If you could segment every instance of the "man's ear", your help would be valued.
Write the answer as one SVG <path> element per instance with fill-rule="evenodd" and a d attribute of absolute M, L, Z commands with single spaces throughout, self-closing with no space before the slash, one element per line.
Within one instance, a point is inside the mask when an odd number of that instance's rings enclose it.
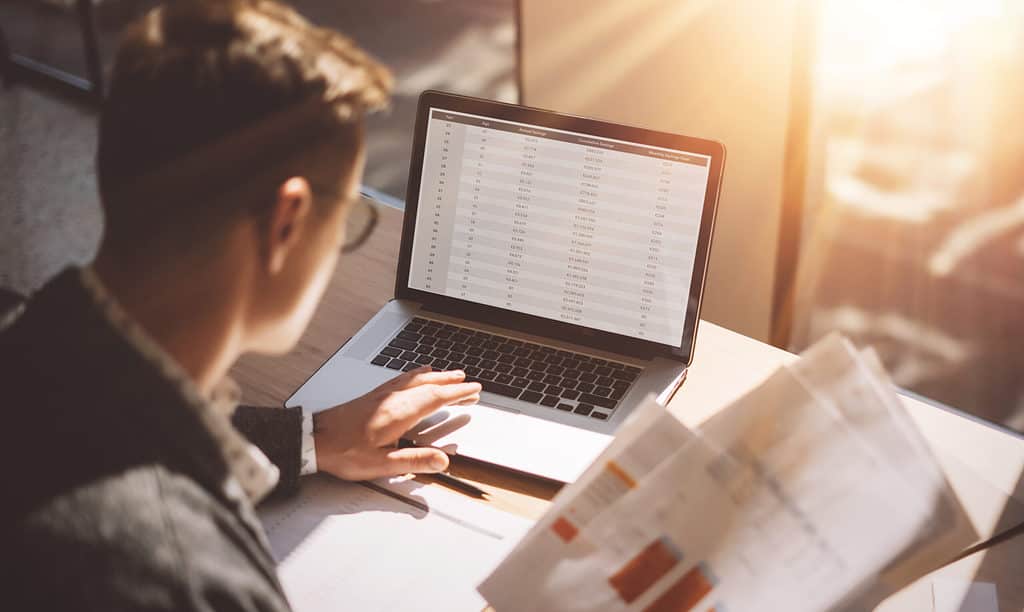
<path fill-rule="evenodd" d="M 304 233 L 312 206 L 312 193 L 308 181 L 302 177 L 292 177 L 282 183 L 278 189 L 276 200 L 271 215 L 268 232 L 265 238 L 268 247 L 266 264 L 268 273 L 277 274 L 282 270 L 289 255 Z"/>

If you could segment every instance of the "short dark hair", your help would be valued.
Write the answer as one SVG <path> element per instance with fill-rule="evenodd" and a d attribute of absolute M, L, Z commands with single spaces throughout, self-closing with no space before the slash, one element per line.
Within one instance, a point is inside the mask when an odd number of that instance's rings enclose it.
<path fill-rule="evenodd" d="M 347 38 L 331 30 L 313 26 L 288 6 L 267 0 L 173 0 L 132 23 L 122 36 L 101 118 L 97 162 L 100 193 L 106 215 L 107 238 L 122 240 L 134 233 L 165 230 L 167 224 L 186 223 L 194 228 L 196 216 L 211 221 L 236 212 L 238 199 L 221 196 L 241 184 L 260 185 L 269 203 L 274 196 L 264 188 L 279 185 L 296 168 L 288 161 L 324 159 L 324 154 L 310 155 L 316 148 L 331 145 L 330 164 L 318 164 L 338 177 L 349 171 L 360 142 L 362 115 L 387 105 L 391 84 L 390 73 Z"/>

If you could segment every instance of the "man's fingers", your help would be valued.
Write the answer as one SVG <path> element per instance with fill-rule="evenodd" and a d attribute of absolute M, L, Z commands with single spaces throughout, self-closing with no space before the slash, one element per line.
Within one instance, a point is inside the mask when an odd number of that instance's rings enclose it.
<path fill-rule="evenodd" d="M 442 450 L 431 448 L 405 448 L 403 449 L 390 449 L 381 451 L 381 476 L 392 476 L 409 473 L 434 473 L 443 471 L 448 468 L 449 460 L 446 454 Z"/>
<path fill-rule="evenodd" d="M 442 371 L 432 371 L 429 365 L 408 371 L 384 384 L 391 390 L 405 389 L 428 384 L 445 384 L 461 382 L 465 378 L 465 374 L 462 370 Z"/>
<path fill-rule="evenodd" d="M 481 388 L 479 382 L 438 385 L 422 385 L 397 391 L 394 395 L 401 396 L 401 401 L 395 401 L 388 412 L 387 421 L 378 423 L 377 434 L 377 442 L 382 445 L 395 440 L 425 417 L 446 406 L 463 404 L 463 402 L 474 403 L 478 401 Z M 397 400 L 398 396 L 391 399 Z"/>
<path fill-rule="evenodd" d="M 415 417 L 417 420 L 447 405 L 457 404 L 479 395 L 482 389 L 481 384 L 476 382 L 466 383 L 459 383 L 439 385 L 423 385 L 406 390 L 405 393 L 410 394 L 411 401 L 406 402 L 406 407 L 410 411 L 409 418 Z"/>

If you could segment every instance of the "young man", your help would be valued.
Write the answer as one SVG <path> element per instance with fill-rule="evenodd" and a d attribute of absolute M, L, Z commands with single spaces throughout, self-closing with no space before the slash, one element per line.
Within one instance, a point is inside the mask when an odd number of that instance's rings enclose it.
<path fill-rule="evenodd" d="M 359 399 L 311 418 L 285 408 L 234 408 L 224 375 L 243 352 L 280 353 L 290 349 L 302 333 L 342 252 L 353 249 L 372 226 L 356 198 L 363 165 L 363 114 L 385 104 L 391 77 L 343 36 L 310 25 L 289 9 L 266 0 L 175 0 L 130 26 L 121 44 L 101 122 L 98 169 L 107 230 L 93 266 L 66 270 L 15 311 L 0 318 L 0 362 L 7 421 L 0 436 L 4 498 L 0 518 L 6 563 L 3 602 L 11 610 L 287 610 L 253 505 L 272 490 L 293 487 L 300 473 L 321 470 L 349 480 L 446 468 L 447 457 L 434 449 L 395 449 L 398 437 L 424 416 L 447 404 L 476 402 L 480 388 L 457 372 L 411 371 Z"/>

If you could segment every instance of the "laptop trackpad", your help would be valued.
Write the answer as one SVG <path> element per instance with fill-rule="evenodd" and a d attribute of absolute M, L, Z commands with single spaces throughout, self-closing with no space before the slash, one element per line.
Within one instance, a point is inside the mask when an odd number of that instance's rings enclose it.
<path fill-rule="evenodd" d="M 481 405 L 447 407 L 425 419 L 405 435 L 416 444 L 440 448 L 449 454 L 460 455 L 565 482 L 574 481 L 611 440 L 611 436 L 523 414 L 513 409 Z"/>

